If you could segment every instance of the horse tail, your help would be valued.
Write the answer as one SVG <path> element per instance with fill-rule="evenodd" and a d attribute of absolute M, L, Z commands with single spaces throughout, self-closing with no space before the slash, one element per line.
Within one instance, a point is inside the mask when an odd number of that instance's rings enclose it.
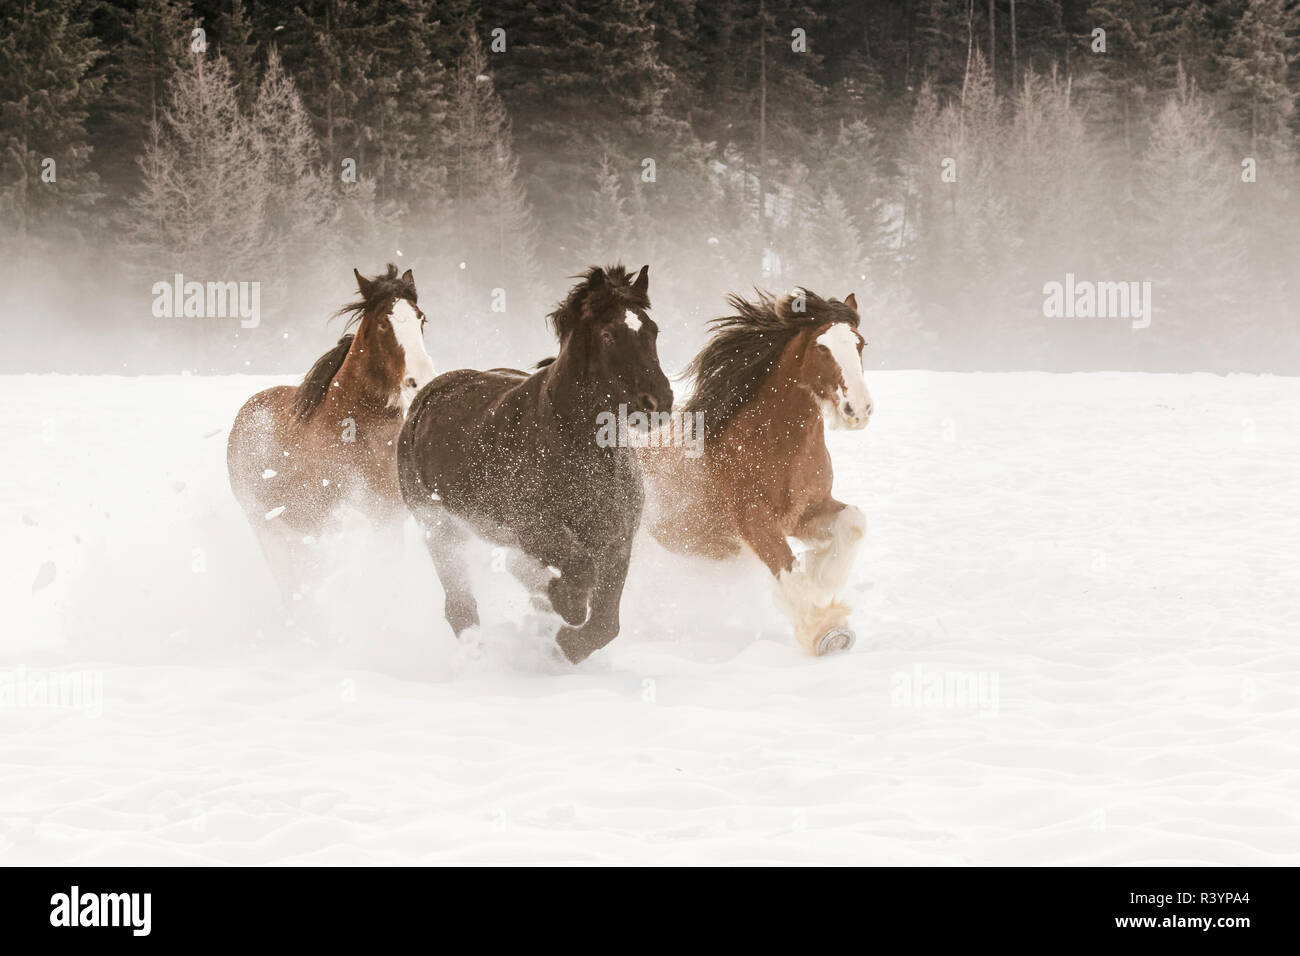
<path fill-rule="evenodd" d="M 308 419 L 328 393 L 331 383 L 344 361 L 355 336 L 350 333 L 344 335 L 335 346 L 321 356 L 312 367 L 297 390 L 293 404 L 294 415 L 299 421 Z"/>

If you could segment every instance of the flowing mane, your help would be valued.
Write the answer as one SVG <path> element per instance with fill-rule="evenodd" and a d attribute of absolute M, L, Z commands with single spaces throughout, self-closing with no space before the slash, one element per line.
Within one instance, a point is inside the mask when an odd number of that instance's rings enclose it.
<path fill-rule="evenodd" d="M 603 268 L 593 266 L 575 278 L 582 279 L 547 318 L 558 337 L 562 342 L 583 318 L 591 320 L 616 312 L 621 316 L 624 309 L 633 308 L 647 310 L 651 307 L 648 295 L 634 288 L 633 279 L 622 264 Z"/>
<path fill-rule="evenodd" d="M 385 273 L 368 279 L 370 293 L 345 305 L 335 312 L 332 317 L 348 316 L 344 326 L 345 331 L 361 321 L 364 315 L 391 300 L 403 297 L 415 305 L 418 301 L 417 293 L 413 283 L 405 281 L 398 275 L 397 267 L 389 262 Z"/>
<path fill-rule="evenodd" d="M 803 311 L 795 311 L 795 298 L 789 294 L 778 298 L 770 293 L 757 291 L 758 299 L 752 302 L 733 294 L 727 300 L 737 313 L 710 321 L 711 339 L 685 370 L 694 382 L 694 391 L 682 409 L 688 412 L 704 412 L 710 433 L 719 434 L 744 405 L 754 398 L 762 384 L 773 371 L 790 341 L 802 330 L 831 322 L 846 322 L 856 329 L 859 323 L 858 312 L 838 299 L 825 299 L 801 287 L 797 293 L 803 297 Z"/>
<path fill-rule="evenodd" d="M 311 368 L 298 388 L 293 400 L 293 416 L 300 421 L 308 419 L 328 393 L 332 381 L 344 362 L 354 337 L 351 333 L 343 335 L 335 346 L 321 356 Z M 343 306 L 330 317 L 348 316 L 344 325 L 345 331 L 360 323 L 365 315 L 377 309 L 392 299 L 405 298 L 414 303 L 418 302 L 415 286 L 399 277 L 396 265 L 388 263 L 385 273 L 369 278 L 369 294 Z"/>
<path fill-rule="evenodd" d="M 354 334 L 348 333 L 341 337 L 337 344 L 318 359 L 307 374 L 295 393 L 293 404 L 293 416 L 299 420 L 306 420 L 325 398 L 334 377 L 342 366 L 354 338 Z"/>

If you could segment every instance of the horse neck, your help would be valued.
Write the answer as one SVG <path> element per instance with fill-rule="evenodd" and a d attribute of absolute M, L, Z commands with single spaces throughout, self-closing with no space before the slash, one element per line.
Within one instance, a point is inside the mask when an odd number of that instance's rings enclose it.
<path fill-rule="evenodd" d="M 601 405 L 597 390 L 591 385 L 577 359 L 566 345 L 552 364 L 544 370 L 542 382 L 542 415 L 569 446 L 585 450 L 617 452 L 624 449 L 602 449 L 596 444 L 597 416 L 602 411 L 618 411 Z"/>
<path fill-rule="evenodd" d="M 820 427 L 822 419 L 820 407 L 813 393 L 800 379 L 799 359 L 803 349 L 794 347 L 793 344 L 785 349 L 772 372 L 760 388 L 758 401 L 771 408 L 775 416 L 768 420 L 777 421 L 808 430 L 816 437 L 823 437 L 824 429 Z"/>
<path fill-rule="evenodd" d="M 376 409 L 387 409 L 392 407 L 392 396 L 398 392 L 399 383 L 386 381 L 374 350 L 366 347 L 359 328 L 341 367 L 334 380 L 344 393 L 359 396 L 362 403 Z"/>

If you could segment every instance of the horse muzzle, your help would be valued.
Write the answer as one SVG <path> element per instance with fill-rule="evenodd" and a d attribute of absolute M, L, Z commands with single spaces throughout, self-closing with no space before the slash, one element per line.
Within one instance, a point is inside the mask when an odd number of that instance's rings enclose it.
<path fill-rule="evenodd" d="M 674 397 L 671 387 L 666 382 L 660 386 L 648 388 L 638 393 L 633 401 L 629 403 L 634 409 L 645 413 L 664 412 L 670 411 L 673 406 Z"/>
<path fill-rule="evenodd" d="M 842 400 L 835 406 L 836 418 L 835 427 L 851 430 L 860 430 L 866 427 L 874 410 L 874 405 L 870 398 L 855 400 Z"/>

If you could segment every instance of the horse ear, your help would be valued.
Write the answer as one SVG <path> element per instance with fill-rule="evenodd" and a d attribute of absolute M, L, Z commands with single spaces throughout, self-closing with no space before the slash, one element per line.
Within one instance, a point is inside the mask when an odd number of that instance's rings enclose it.
<path fill-rule="evenodd" d="M 354 274 L 358 288 L 363 298 L 369 298 L 371 289 L 371 283 L 360 274 L 358 270 L 354 268 Z"/>
<path fill-rule="evenodd" d="M 648 264 L 644 264 L 633 284 L 633 290 L 640 295 L 645 295 L 648 289 Z"/>
<path fill-rule="evenodd" d="M 410 285 L 413 291 L 415 287 L 412 270 L 408 269 L 402 276 L 401 279 L 404 283 Z"/>
<path fill-rule="evenodd" d="M 858 311 L 858 306 L 855 294 L 851 292 L 844 300 L 844 304 L 850 307 L 856 312 Z"/>

